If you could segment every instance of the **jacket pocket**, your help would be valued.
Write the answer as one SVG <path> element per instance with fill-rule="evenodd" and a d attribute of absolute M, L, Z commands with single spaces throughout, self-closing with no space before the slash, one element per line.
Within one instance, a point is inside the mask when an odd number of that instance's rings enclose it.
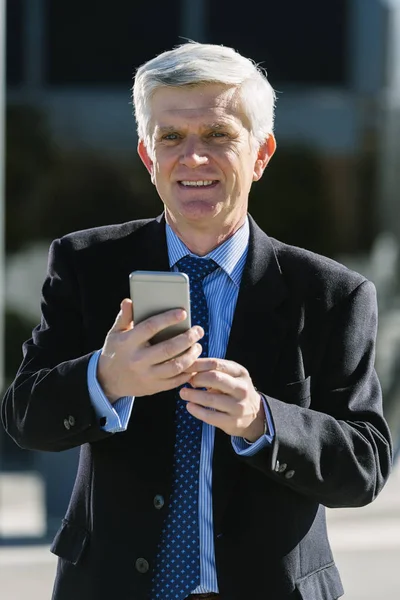
<path fill-rule="evenodd" d="M 89 540 L 89 534 L 87 530 L 64 519 L 61 526 L 56 535 L 50 549 L 51 552 L 59 557 L 68 561 L 75 565 L 78 563 Z"/>
<path fill-rule="evenodd" d="M 304 406 L 310 403 L 311 387 L 311 378 L 310 376 L 305 379 L 290 383 L 284 386 L 281 395 L 280 399 L 288 403 L 299 404 L 300 406 Z"/>
<path fill-rule="evenodd" d="M 335 600 L 344 594 L 344 592 L 339 573 L 334 563 L 308 575 L 297 582 L 296 586 L 300 594 L 301 600 Z"/>

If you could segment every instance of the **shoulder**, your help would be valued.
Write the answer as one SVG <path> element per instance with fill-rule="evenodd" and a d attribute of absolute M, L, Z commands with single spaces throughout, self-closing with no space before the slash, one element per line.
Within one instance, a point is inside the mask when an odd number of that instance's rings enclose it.
<path fill-rule="evenodd" d="M 84 258 L 100 257 L 101 255 L 109 256 L 116 252 L 120 252 L 127 248 L 135 249 L 140 248 L 151 240 L 155 241 L 165 235 L 165 224 L 161 218 L 137 220 L 119 224 L 115 224 L 87 229 L 66 234 L 60 238 L 53 241 L 50 248 L 50 258 L 57 256 L 69 255 L 80 260 Z"/>
<path fill-rule="evenodd" d="M 77 231 L 65 235 L 59 240 L 62 244 L 76 251 L 82 250 L 91 247 L 107 243 L 122 241 L 130 237 L 148 225 L 156 221 L 155 219 L 144 219 L 142 220 L 137 220 L 124 223 L 104 226 Z"/>
<path fill-rule="evenodd" d="M 48 263 L 50 271 L 55 266 L 68 263 L 74 265 L 78 271 L 82 271 L 93 268 L 93 265 L 101 264 L 105 266 L 111 264 L 118 264 L 127 256 L 139 256 L 144 253 L 152 254 L 155 247 L 162 245 L 165 235 L 165 223 L 161 218 L 137 220 L 124 223 L 92 228 L 73 232 L 53 241 L 50 247 Z"/>
<path fill-rule="evenodd" d="M 364 295 L 374 299 L 376 295 L 375 286 L 361 274 L 332 259 L 305 249 L 287 244 L 273 238 L 270 238 L 278 264 L 286 284 L 291 292 L 302 297 L 316 300 L 324 305 L 325 310 L 328 310 L 359 290 Z"/>

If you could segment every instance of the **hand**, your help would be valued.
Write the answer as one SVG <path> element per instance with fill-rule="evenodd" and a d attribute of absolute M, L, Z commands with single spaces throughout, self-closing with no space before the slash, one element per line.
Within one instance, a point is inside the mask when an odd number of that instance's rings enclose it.
<path fill-rule="evenodd" d="M 132 301 L 125 298 L 121 304 L 121 309 L 112 328 L 108 333 L 98 363 L 97 378 L 105 394 L 112 403 L 122 396 L 144 396 L 179 387 L 188 381 L 193 373 L 191 366 L 201 354 L 202 348 L 197 342 L 205 335 L 203 329 L 197 325 L 186 332 L 166 341 L 151 345 L 149 341 L 155 334 L 169 326 L 186 319 L 186 312 L 182 309 L 171 310 L 148 319 L 135 326 L 132 320 Z"/>
<path fill-rule="evenodd" d="M 260 395 L 254 387 L 248 371 L 239 364 L 229 360 L 210 358 L 203 358 L 195 361 L 190 368 L 195 373 L 188 382 L 195 388 L 206 388 L 206 390 L 199 389 L 183 388 L 179 391 L 181 398 L 188 401 L 187 408 L 188 412 L 199 419 L 222 430 L 232 436 L 245 437 L 249 442 L 254 442 L 263 435 L 265 414 Z"/>

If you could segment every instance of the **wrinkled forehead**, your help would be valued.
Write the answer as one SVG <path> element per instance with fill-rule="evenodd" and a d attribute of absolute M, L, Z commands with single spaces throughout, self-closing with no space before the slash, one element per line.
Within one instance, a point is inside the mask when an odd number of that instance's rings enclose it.
<path fill-rule="evenodd" d="M 218 84 L 209 84 L 207 85 L 172 87 L 161 87 L 156 90 L 151 100 L 151 114 L 152 130 L 159 127 L 163 128 L 179 122 L 190 124 L 200 123 L 205 126 L 209 124 L 227 123 L 235 121 L 244 125 L 245 116 L 241 104 L 241 100 L 238 88 L 225 86 Z"/>

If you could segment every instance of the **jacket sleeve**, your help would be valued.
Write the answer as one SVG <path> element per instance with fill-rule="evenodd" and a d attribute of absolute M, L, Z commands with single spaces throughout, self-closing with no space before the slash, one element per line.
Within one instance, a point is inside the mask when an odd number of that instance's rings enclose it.
<path fill-rule="evenodd" d="M 327 324 L 321 325 L 327 334 L 324 352 L 317 372 L 311 373 L 309 397 L 297 403 L 287 403 L 278 398 L 267 397 L 275 428 L 275 437 L 272 448 L 265 448 L 253 456 L 243 459 L 279 482 L 329 507 L 362 506 L 372 501 L 383 487 L 389 475 L 391 466 L 391 440 L 387 424 L 383 416 L 381 388 L 374 368 L 377 313 L 375 286 L 370 282 L 365 280 L 349 295 L 331 310 L 327 318 Z"/>
<path fill-rule="evenodd" d="M 2 406 L 2 418 L 5 429 L 18 445 L 28 449 L 58 451 L 75 447 L 87 442 L 94 442 L 110 435 L 101 429 L 90 400 L 87 382 L 87 368 L 92 353 L 86 354 L 84 348 L 82 315 L 78 282 L 73 268 L 72 255 L 64 240 L 55 240 L 50 247 L 47 277 L 43 286 L 41 323 L 32 331 L 32 338 L 23 344 L 23 360 L 14 381 L 6 392 Z"/>

